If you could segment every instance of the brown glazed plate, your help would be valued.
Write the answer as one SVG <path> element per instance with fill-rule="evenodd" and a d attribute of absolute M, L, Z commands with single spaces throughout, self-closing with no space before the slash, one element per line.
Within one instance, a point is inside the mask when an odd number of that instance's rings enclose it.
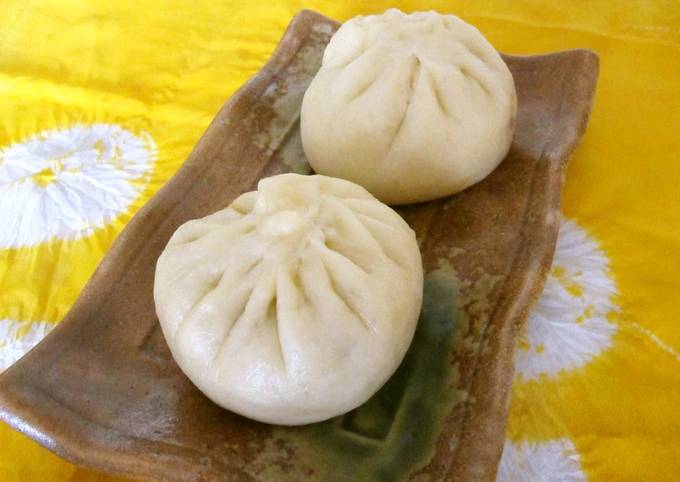
<path fill-rule="evenodd" d="M 419 481 L 493 481 L 502 450 L 513 370 L 513 349 L 529 311 L 541 292 L 551 261 L 558 229 L 560 197 L 566 162 L 586 127 L 598 73 L 598 57 L 590 51 L 577 50 L 527 57 L 503 56 L 515 78 L 519 104 L 517 128 L 512 147 L 504 162 L 484 181 L 452 197 L 398 209 L 417 233 L 426 272 L 424 304 L 414 342 L 398 371 L 371 400 L 350 413 L 322 423 L 293 428 L 265 425 L 236 415 L 214 405 L 191 384 L 172 360 L 155 316 L 152 290 L 156 260 L 177 226 L 222 208 L 243 192 L 254 189 L 260 178 L 284 172 L 311 172 L 302 152 L 299 134 L 299 112 L 303 93 L 319 66 L 323 50 L 338 23 L 308 10 L 296 15 L 268 64 L 225 104 L 177 175 L 138 213 L 121 234 L 62 323 L 36 348 L 0 376 L 0 418 L 69 461 L 113 473 L 164 481 Z"/>

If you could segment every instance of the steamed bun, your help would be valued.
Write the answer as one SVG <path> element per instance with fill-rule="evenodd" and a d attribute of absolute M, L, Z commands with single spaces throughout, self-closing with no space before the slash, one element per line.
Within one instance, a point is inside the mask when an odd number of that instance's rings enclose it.
<path fill-rule="evenodd" d="M 360 184 L 383 202 L 394 204 L 417 202 L 453 194 L 483 179 L 500 163 L 507 153 L 513 136 L 516 111 L 516 96 L 512 75 L 500 56 L 478 30 L 455 16 L 422 11 L 409 16 L 393 8 L 381 15 L 357 17 L 343 24 L 332 38 L 324 53 L 321 67 L 305 93 L 301 114 L 301 130 L 304 152 L 316 173 L 344 178 Z"/>
<path fill-rule="evenodd" d="M 352 182 L 322 176 L 286 174 L 260 180 L 257 191 L 242 194 L 226 209 L 182 225 L 172 237 L 157 263 L 154 290 L 156 309 L 165 338 L 178 365 L 197 387 L 217 404 L 248 417 L 269 423 L 293 425 L 319 421 L 350 411 L 371 397 L 397 369 L 412 339 L 421 307 L 423 275 L 420 253 L 413 231 L 398 214 Z"/>

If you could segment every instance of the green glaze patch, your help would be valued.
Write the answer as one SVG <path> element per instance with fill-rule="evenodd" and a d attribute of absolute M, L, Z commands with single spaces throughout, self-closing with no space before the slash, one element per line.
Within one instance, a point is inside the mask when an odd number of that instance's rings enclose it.
<path fill-rule="evenodd" d="M 282 480 L 316 480 L 326 482 L 388 482 L 404 480 L 410 474 L 427 464 L 431 458 L 442 421 L 456 403 L 464 399 L 466 394 L 456 388 L 458 373 L 456 367 L 452 365 L 452 353 L 467 325 L 457 309 L 458 279 L 451 268 L 434 270 L 425 277 L 423 308 L 413 342 L 401 366 L 381 390 L 363 405 L 347 415 L 324 422 L 294 429 L 275 429 L 275 441 L 271 446 L 285 446 L 291 449 L 291 458 L 284 463 L 277 463 L 263 454 L 257 472 L 260 477 Z"/>
<path fill-rule="evenodd" d="M 293 173 L 305 175 L 306 174 L 310 174 L 312 169 L 305 156 L 300 135 L 297 134 L 290 137 L 291 138 L 280 147 L 280 151 L 281 161 L 290 168 Z"/>

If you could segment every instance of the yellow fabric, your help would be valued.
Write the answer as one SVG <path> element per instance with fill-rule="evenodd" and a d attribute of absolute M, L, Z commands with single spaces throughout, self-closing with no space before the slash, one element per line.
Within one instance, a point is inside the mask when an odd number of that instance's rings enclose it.
<path fill-rule="evenodd" d="M 15 342 L 40 323 L 46 331 L 64 316 L 117 234 L 129 219 L 180 166 L 223 102 L 265 63 L 294 13 L 308 7 L 340 20 L 397 6 L 407 11 L 433 9 L 457 14 L 477 26 L 500 51 L 527 54 L 582 47 L 599 52 L 602 72 L 589 128 L 569 167 L 563 212 L 593 241 L 608 260 L 607 276 L 616 287 L 607 317 L 612 326 L 606 347 L 576 367 L 516 382 L 507 439 L 513 443 L 537 443 L 568 438 L 576 451 L 582 476 L 594 481 L 673 480 L 680 478 L 680 279 L 680 95 L 680 3 L 673 0 L 613 0 L 554 2 L 536 0 L 345 2 L 287 0 L 206 2 L 125 0 L 112 2 L 4 0 L 0 16 L 0 149 L 21 145 L 39 133 L 38 142 L 71 143 L 63 130 L 76 127 L 87 134 L 90 125 L 117 126 L 138 140 L 147 169 L 129 181 L 137 197 L 82 235 L 0 248 L 0 319 L 16 323 Z M 7 481 L 69 481 L 120 480 L 75 467 L 0 424 L 0 479 Z M 54 158 L 48 167 L 31 175 L 35 186 L 51 186 L 65 165 Z M 519 350 L 541 354 L 545 348 L 525 340 Z M 93 133 L 92 156 L 102 154 L 100 141 Z M 564 267 L 555 266 L 552 275 L 559 283 Z M 575 284 L 568 291 L 578 298 L 582 289 Z M 122 142 L 123 157 L 133 148 Z M 8 151 L 0 151 L 0 168 Z"/>

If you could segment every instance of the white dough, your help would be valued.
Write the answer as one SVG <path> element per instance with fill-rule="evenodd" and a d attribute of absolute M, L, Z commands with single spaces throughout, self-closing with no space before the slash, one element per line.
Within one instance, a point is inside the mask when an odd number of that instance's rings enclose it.
<path fill-rule="evenodd" d="M 455 193 L 483 179 L 499 164 L 508 152 L 513 136 L 516 113 L 516 97 L 513 78 L 502 58 L 477 29 L 452 15 L 441 15 L 435 12 L 421 12 L 407 15 L 393 8 L 382 14 L 351 19 L 339 28 L 325 50 L 321 67 L 305 94 L 301 114 L 301 131 L 304 151 L 311 165 L 317 173 L 346 179 L 362 185 L 383 202 L 397 204 L 425 201 Z"/>
<path fill-rule="evenodd" d="M 285 174 L 260 180 L 258 190 L 241 195 L 227 208 L 206 217 L 185 223 L 174 234 L 157 262 L 154 290 L 156 309 L 165 337 L 178 365 L 199 389 L 216 403 L 232 411 L 263 422 L 288 425 L 304 424 L 327 419 L 355 408 L 375 393 L 396 370 L 411 342 L 421 307 L 423 283 L 422 262 L 414 233 L 398 214 L 353 183 L 323 176 Z"/>

